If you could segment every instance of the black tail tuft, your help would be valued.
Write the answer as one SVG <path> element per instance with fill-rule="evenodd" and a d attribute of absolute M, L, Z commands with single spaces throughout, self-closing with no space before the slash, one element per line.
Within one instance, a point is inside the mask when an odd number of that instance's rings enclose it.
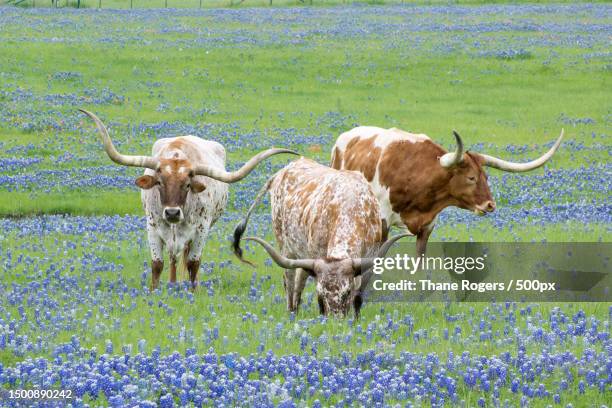
<path fill-rule="evenodd" d="M 258 192 L 245 217 L 236 227 L 233 234 L 232 247 L 234 253 L 241 261 L 255 267 L 255 264 L 243 258 L 243 252 L 240 246 L 241 237 L 244 233 L 246 229 L 249 218 L 252 213 L 257 205 L 260 204 L 265 194 L 269 190 L 270 186 L 276 175 L 272 175 L 266 182 Z"/>
<path fill-rule="evenodd" d="M 246 229 L 247 220 L 245 219 L 238 224 L 235 229 L 233 234 L 232 247 L 234 253 L 241 261 L 255 267 L 253 263 L 243 258 L 243 252 L 240 246 L 241 237 L 244 233 Z"/>

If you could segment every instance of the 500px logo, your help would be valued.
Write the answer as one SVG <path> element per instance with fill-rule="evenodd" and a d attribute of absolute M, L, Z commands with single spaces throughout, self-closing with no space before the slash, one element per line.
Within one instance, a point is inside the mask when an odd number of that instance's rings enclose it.
<path fill-rule="evenodd" d="M 440 270 L 453 271 L 458 274 L 463 274 L 464 272 L 473 270 L 482 271 L 485 267 L 486 254 L 480 257 L 428 257 L 423 255 L 418 257 L 413 257 L 406 254 L 396 254 L 396 257 L 376 258 L 375 257 L 372 270 L 376 274 L 381 274 L 388 270 L 402 270 L 408 272 L 412 275 L 418 270 Z"/>

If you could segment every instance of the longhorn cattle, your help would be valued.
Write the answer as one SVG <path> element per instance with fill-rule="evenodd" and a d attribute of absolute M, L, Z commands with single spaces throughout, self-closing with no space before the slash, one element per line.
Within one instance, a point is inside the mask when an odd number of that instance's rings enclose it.
<path fill-rule="evenodd" d="M 273 155 L 281 153 L 298 154 L 286 149 L 269 149 L 254 156 L 240 169 L 234 172 L 225 172 L 225 150 L 219 143 L 192 136 L 159 139 L 154 144 L 151 156 L 129 156 L 121 154 L 116 150 L 105 126 L 97 116 L 85 110 L 80 110 L 94 121 L 105 150 L 111 160 L 121 165 L 145 168 L 144 175 L 136 179 L 135 183 L 141 190 L 142 203 L 146 214 L 148 239 L 152 261 L 152 289 L 157 288 L 163 267 L 163 247 L 167 247 L 170 263 L 170 282 L 176 282 L 176 259 L 181 256 L 185 267 L 188 271 L 192 288 L 195 288 L 202 250 L 211 227 L 221 215 L 226 207 L 228 194 L 228 184 L 239 181 L 252 171 L 260 162 Z"/>
<path fill-rule="evenodd" d="M 273 230 L 280 248 L 280 253 L 260 238 L 244 238 L 261 244 L 277 264 L 284 269 L 284 283 L 289 311 L 298 311 L 301 295 L 308 275 L 315 277 L 319 308 L 322 314 L 346 315 L 352 303 L 357 318 L 362 304 L 361 289 L 366 282 L 361 282 L 360 273 L 369 269 L 374 261 L 366 256 L 378 249 L 377 256 L 382 257 L 396 240 L 405 235 L 400 235 L 388 241 L 382 247 L 383 228 L 379 205 L 364 177 L 357 172 L 335 170 L 307 159 L 302 158 L 291 163 L 268 180 L 259 193 L 243 221 L 235 228 L 233 244 L 234 252 L 242 260 L 240 241 L 252 212 L 264 196 L 266 191 L 270 192 L 271 201 Z"/>
<path fill-rule="evenodd" d="M 448 152 L 424 134 L 413 134 L 395 128 L 387 129 L 363 126 L 352 129 L 339 137 L 332 150 L 331 166 L 336 169 L 356 170 L 362 173 L 370 184 L 380 204 L 383 218 L 387 226 L 405 227 L 417 237 L 417 254 L 423 254 L 437 216 L 446 207 L 453 206 L 472 211 L 480 215 L 494 211 L 496 204 L 491 194 L 483 167 L 487 166 L 510 172 L 524 172 L 540 167 L 550 159 L 558 148 L 563 138 L 563 131 L 550 150 L 539 158 L 527 163 L 513 163 L 480 153 L 464 151 L 462 139 L 457 132 L 453 132 L 458 146 L 454 152 Z"/>

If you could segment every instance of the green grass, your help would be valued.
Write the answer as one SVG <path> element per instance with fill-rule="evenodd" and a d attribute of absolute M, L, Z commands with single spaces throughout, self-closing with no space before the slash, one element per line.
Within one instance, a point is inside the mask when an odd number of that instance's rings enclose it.
<path fill-rule="evenodd" d="M 8 194 L 0 199 L 0 214 L 11 217 L 28 216 L 40 214 L 62 214 L 85 215 L 116 214 L 120 215 L 131 214 L 142 214 L 142 207 L 139 193 L 130 193 L 118 194 L 114 192 L 99 191 L 86 193 L 78 192 L 54 193 L 27 193 L 19 192 Z"/>
<path fill-rule="evenodd" d="M 21 33 L 10 30 L 0 47 L 5 62 L 0 67 L 7 71 L 16 60 L 20 62 L 20 79 L 36 92 L 47 93 L 75 92 L 85 85 L 111 88 L 129 97 L 125 103 L 105 106 L 85 106 L 103 117 L 122 122 L 185 121 L 202 120 L 213 123 L 237 122 L 244 126 L 262 129 L 276 127 L 313 128 L 316 118 L 330 111 L 354 117 L 361 123 L 406 129 L 425 133 L 439 141 L 450 145 L 452 138 L 449 130 L 456 128 L 469 143 L 490 142 L 499 144 L 544 142 L 556 138 L 562 126 L 555 121 L 563 113 L 575 117 L 591 117 L 598 123 L 588 130 L 604 132 L 609 99 L 603 90 L 610 86 L 610 76 L 606 63 L 581 63 L 574 50 L 561 49 L 559 57 L 544 66 L 549 50 L 536 49 L 532 59 L 507 61 L 493 58 L 474 58 L 457 53 L 450 56 L 419 54 L 408 58 L 394 53 L 377 53 L 380 45 L 376 40 L 363 43 L 350 41 L 332 49 L 326 40 L 314 40 L 314 45 L 305 49 L 254 47 L 247 50 L 215 49 L 195 53 L 149 46 L 116 48 L 90 43 L 74 45 L 37 43 L 15 44 L 10 38 Z M 156 110 L 160 103 L 157 92 L 169 106 L 215 106 L 217 112 L 196 119 L 191 113 L 169 111 L 162 114 Z M 52 82 L 47 77 L 55 72 L 73 70 L 77 65 L 84 82 Z M 567 129 L 567 140 L 588 140 L 580 128 Z M 145 84 L 151 82 L 161 83 L 153 95 Z M 152 30 L 144 36 L 155 39 L 159 34 Z M 572 69 L 565 69 L 566 64 L 576 60 Z M 186 18 L 184 24 L 195 24 L 194 20 Z M 10 139 L 2 132 L 0 140 Z"/>
<path fill-rule="evenodd" d="M 611 84 L 604 65 L 585 66 L 575 70 L 562 70 L 563 61 L 559 60 L 550 70 L 542 70 L 542 61 L 547 55 L 542 49 L 540 57 L 525 61 L 474 60 L 467 57 L 425 57 L 405 60 L 399 56 L 376 54 L 377 44 L 365 47 L 350 43 L 343 52 L 327 50 L 324 43 L 312 50 L 258 49 L 236 53 L 229 50 L 211 50 L 205 55 L 183 55 L 147 47 L 117 49 L 29 44 L 17 50 L 9 43 L 0 48 L 8 59 L 20 60 L 24 64 L 23 79 L 41 90 L 61 92 L 65 90 L 52 84 L 49 90 L 43 75 L 58 71 L 70 70 L 74 64 L 79 65 L 86 81 L 126 91 L 133 101 L 142 101 L 142 107 L 133 103 L 95 108 L 101 115 L 121 121 L 187 120 L 194 119 L 182 113 L 169 112 L 161 116 L 156 110 L 160 102 L 149 95 L 142 82 L 157 81 L 162 83 L 160 91 L 168 104 L 191 103 L 201 104 L 203 98 L 217 103 L 219 113 L 205 116 L 205 120 L 215 123 L 234 121 L 263 128 L 277 126 L 305 127 L 313 124 L 312 119 L 330 111 L 367 119 L 369 124 L 418 130 L 446 143 L 451 140 L 449 128 L 458 127 L 469 142 L 486 141 L 495 143 L 545 141 L 557 136 L 561 126 L 553 124 L 561 112 L 570 112 L 579 117 L 591 117 L 602 120 L 606 113 L 607 96 L 600 90 Z M 182 76 L 181 71 L 195 72 L 205 70 L 212 80 L 199 79 L 194 74 Z M 363 67 L 371 64 L 378 68 L 376 77 L 362 71 Z M 576 134 L 568 129 L 568 138 L 577 138 Z M 343 79 L 341 83 L 329 80 L 337 76 Z M 74 84 L 71 89 L 77 89 L 81 84 Z M 112 68 L 104 61 L 113 61 Z"/>

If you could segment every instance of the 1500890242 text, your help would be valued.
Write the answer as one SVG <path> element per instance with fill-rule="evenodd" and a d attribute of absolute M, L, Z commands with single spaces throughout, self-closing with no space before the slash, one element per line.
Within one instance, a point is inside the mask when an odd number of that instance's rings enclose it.
<path fill-rule="evenodd" d="M 69 400 L 73 398 L 73 391 L 68 389 L 65 390 L 61 389 L 44 389 L 33 388 L 29 389 L 12 389 L 0 390 L 0 400 L 4 399 L 7 400 L 31 400 L 29 401 L 38 400 Z"/>

